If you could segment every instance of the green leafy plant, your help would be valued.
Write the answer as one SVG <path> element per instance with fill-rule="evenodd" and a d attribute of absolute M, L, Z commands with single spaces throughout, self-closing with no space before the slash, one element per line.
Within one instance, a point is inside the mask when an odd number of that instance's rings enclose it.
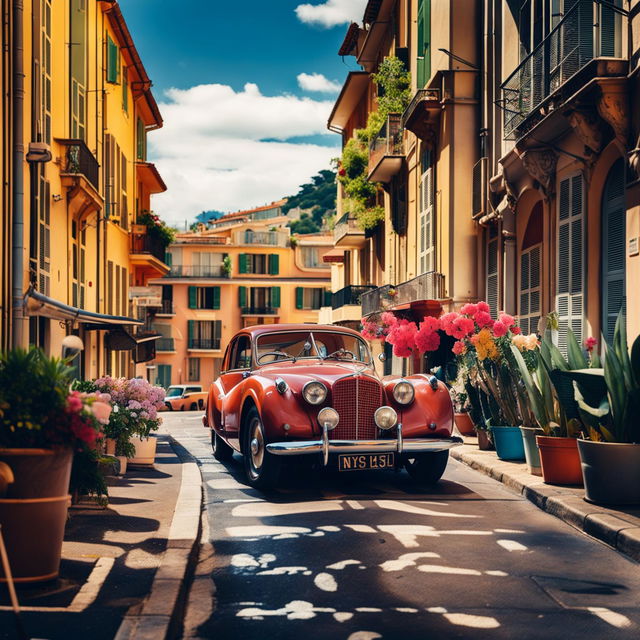
<path fill-rule="evenodd" d="M 223 258 L 221 269 L 224 276 L 226 277 L 230 277 L 232 270 L 232 262 L 231 258 L 227 253 Z"/>
<path fill-rule="evenodd" d="M 144 211 L 137 216 L 137 224 L 146 225 L 149 235 L 158 239 L 161 244 L 165 247 L 169 246 L 175 239 L 176 230 L 168 226 L 155 214 L 151 211 Z"/>

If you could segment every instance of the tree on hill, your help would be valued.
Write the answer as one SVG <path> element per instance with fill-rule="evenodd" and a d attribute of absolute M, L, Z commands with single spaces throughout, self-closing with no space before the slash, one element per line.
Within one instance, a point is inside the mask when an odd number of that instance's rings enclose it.
<path fill-rule="evenodd" d="M 287 202 L 282 208 L 285 214 L 294 208 L 300 208 L 303 212 L 299 220 L 294 220 L 289 223 L 292 232 L 302 234 L 319 232 L 323 225 L 324 219 L 334 214 L 336 205 L 336 172 L 324 168 L 311 178 L 311 182 L 301 185 L 297 194 L 287 198 Z"/>

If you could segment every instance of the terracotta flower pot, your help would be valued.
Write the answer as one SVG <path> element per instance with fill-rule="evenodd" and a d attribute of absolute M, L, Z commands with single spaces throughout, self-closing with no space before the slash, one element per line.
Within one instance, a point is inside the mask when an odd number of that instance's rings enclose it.
<path fill-rule="evenodd" d="M 583 480 L 577 445 L 577 439 L 573 438 L 541 436 L 537 435 L 536 440 L 539 450 L 544 482 L 549 484 L 570 485 L 583 485 Z"/>
<path fill-rule="evenodd" d="M 127 469 L 128 460 L 126 456 L 116 456 L 119 463 L 119 468 L 118 475 L 123 475 L 126 473 Z"/>
<path fill-rule="evenodd" d="M 67 511 L 70 500 L 68 493 L 73 451 L 69 449 L 57 450 L 33 449 L 0 449 L 0 460 L 11 468 L 15 481 L 8 484 L 4 495 L 0 500 L 0 522 L 13 575 L 17 582 L 30 582 L 50 580 L 58 575 Z M 0 565 L 0 583 L 5 581 L 4 573 Z"/>
<path fill-rule="evenodd" d="M 461 435 L 466 436 L 475 436 L 475 431 L 474 424 L 469 414 L 470 413 L 455 413 L 455 423 L 458 430 Z"/>
<path fill-rule="evenodd" d="M 640 444 L 613 443 L 578 440 L 577 444 L 580 458 L 585 489 L 585 500 L 600 504 L 640 504 Z"/>
<path fill-rule="evenodd" d="M 478 439 L 478 445 L 480 450 L 493 450 L 494 448 L 493 444 L 486 429 L 477 429 L 476 431 Z"/>
<path fill-rule="evenodd" d="M 134 437 L 131 441 L 135 448 L 135 455 L 128 461 L 130 465 L 154 465 L 156 450 L 157 440 L 154 436 L 147 438 Z"/>

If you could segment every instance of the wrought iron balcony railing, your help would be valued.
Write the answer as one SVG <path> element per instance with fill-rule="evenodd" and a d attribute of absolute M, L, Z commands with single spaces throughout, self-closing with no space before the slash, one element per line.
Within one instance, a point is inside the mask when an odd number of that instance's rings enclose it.
<path fill-rule="evenodd" d="M 290 238 L 289 233 L 278 231 L 247 231 L 238 231 L 234 232 L 234 239 L 236 244 L 243 245 L 262 245 L 282 247 L 288 246 Z"/>
<path fill-rule="evenodd" d="M 166 255 L 166 245 L 161 242 L 159 238 L 153 236 L 148 233 L 144 234 L 130 233 L 130 246 L 132 254 L 149 254 L 164 263 Z"/>
<path fill-rule="evenodd" d="M 59 143 L 66 147 L 66 152 L 64 162 L 65 163 L 63 172 L 68 174 L 83 175 L 92 185 L 99 192 L 99 163 L 93 154 L 82 139 L 56 139 Z"/>
<path fill-rule="evenodd" d="M 173 301 L 169 300 L 161 300 L 160 304 L 156 310 L 156 315 L 175 315 L 175 309 Z"/>
<path fill-rule="evenodd" d="M 612 3 L 595 0 L 577 0 L 548 35 L 520 64 L 502 85 L 502 97 L 504 113 L 504 138 L 518 137 L 517 130 L 533 112 L 540 108 L 552 95 L 594 58 L 605 57 L 621 57 L 621 23 L 624 12 L 616 8 Z"/>
<path fill-rule="evenodd" d="M 364 237 L 364 230 L 359 226 L 357 221 L 354 217 L 350 217 L 348 213 L 342 216 L 336 223 L 334 229 L 334 243 L 336 244 L 347 235 L 351 235 Z"/>
<path fill-rule="evenodd" d="M 169 273 L 166 277 L 204 278 L 223 277 L 227 277 L 221 266 L 215 265 L 172 265 Z"/>
<path fill-rule="evenodd" d="M 404 155 L 402 117 L 400 114 L 389 114 L 378 133 L 371 141 L 369 147 L 369 156 L 368 169 L 370 174 L 374 171 L 385 157 L 396 157 Z"/>
<path fill-rule="evenodd" d="M 347 305 L 361 305 L 361 298 L 363 294 L 376 288 L 374 285 L 350 285 L 332 294 L 332 308 L 337 309 Z"/>
<path fill-rule="evenodd" d="M 270 307 L 264 307 L 251 306 L 247 307 L 242 307 L 241 311 L 242 315 L 258 316 L 262 316 L 277 315 L 278 309 Z"/>
<path fill-rule="evenodd" d="M 156 342 L 156 352 L 162 352 L 175 351 L 175 345 L 174 338 L 159 338 Z"/>
<path fill-rule="evenodd" d="M 362 294 L 361 299 L 363 316 L 384 311 L 398 306 L 426 300 L 437 300 L 445 298 L 445 276 L 438 272 L 432 271 L 423 274 L 396 286 L 392 285 L 385 285 Z"/>
<path fill-rule="evenodd" d="M 221 340 L 218 338 L 191 338 L 188 342 L 188 349 L 213 350 L 219 350 L 220 348 Z"/>

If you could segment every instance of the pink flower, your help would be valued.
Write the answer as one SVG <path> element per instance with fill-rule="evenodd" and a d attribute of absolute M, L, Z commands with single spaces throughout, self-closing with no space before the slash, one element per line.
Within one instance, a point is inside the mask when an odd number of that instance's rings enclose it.
<path fill-rule="evenodd" d="M 459 316 L 453 321 L 451 331 L 449 335 L 459 340 L 465 337 L 474 330 L 474 323 L 472 319 Z"/>
<path fill-rule="evenodd" d="M 104 424 L 108 424 L 110 416 L 112 409 L 110 405 L 104 402 L 96 401 L 91 404 L 91 411 L 93 415 L 100 423 Z"/>
<path fill-rule="evenodd" d="M 453 322 L 458 318 L 458 314 L 454 312 L 450 312 L 440 317 L 440 328 L 448 335 L 452 335 L 453 326 Z"/>
<path fill-rule="evenodd" d="M 406 357 L 410 356 L 415 345 L 415 336 L 417 332 L 417 326 L 412 322 L 403 318 L 397 322 L 391 329 L 386 337 L 386 341 L 394 346 L 394 354 L 400 357 Z"/>
<path fill-rule="evenodd" d="M 440 323 L 439 319 L 432 316 L 426 316 L 420 324 L 420 330 L 424 330 L 430 332 L 436 331 L 440 329 Z"/>
<path fill-rule="evenodd" d="M 398 357 L 404 357 L 402 358 L 410 357 L 412 353 L 410 348 L 406 346 L 397 344 L 393 346 L 393 354 Z"/>
<path fill-rule="evenodd" d="M 512 326 L 511 329 L 512 334 L 516 335 L 520 335 L 521 333 L 521 328 L 517 326 Z"/>
<path fill-rule="evenodd" d="M 504 323 L 500 321 L 496 321 L 493 326 L 493 330 L 494 336 L 498 338 L 503 336 L 507 334 L 509 327 Z"/>
<path fill-rule="evenodd" d="M 452 349 L 453 353 L 457 355 L 461 355 L 465 353 L 466 351 L 466 345 L 461 341 L 456 341 L 453 346 Z"/>
<path fill-rule="evenodd" d="M 591 353 L 595 347 L 597 343 L 597 340 L 593 337 L 588 337 L 584 342 L 586 349 L 589 353 Z"/>
<path fill-rule="evenodd" d="M 396 315 L 390 312 L 383 312 L 380 317 L 382 324 L 389 327 L 393 327 L 397 325 L 399 321 Z"/>
<path fill-rule="evenodd" d="M 499 321 L 506 325 L 509 328 L 515 325 L 515 321 L 514 317 L 510 315 L 503 312 L 502 311 L 499 315 Z"/>
<path fill-rule="evenodd" d="M 464 305 L 463 305 L 461 309 L 460 308 L 460 313 L 464 315 L 473 316 L 477 313 L 478 309 L 478 305 L 476 304 L 468 303 Z"/>
<path fill-rule="evenodd" d="M 67 408 L 69 412 L 78 413 L 83 410 L 84 404 L 79 392 L 73 391 L 67 398 Z"/>
<path fill-rule="evenodd" d="M 440 335 L 436 332 L 427 331 L 422 329 L 415 334 L 415 343 L 418 350 L 420 352 L 434 351 L 438 349 L 440 345 Z"/>
<path fill-rule="evenodd" d="M 493 321 L 490 314 L 486 311 L 480 310 L 474 315 L 474 320 L 480 329 L 493 323 Z"/>
<path fill-rule="evenodd" d="M 484 301 L 482 301 L 477 303 L 477 307 L 478 311 L 487 312 L 485 313 L 490 313 L 490 306 Z"/>

